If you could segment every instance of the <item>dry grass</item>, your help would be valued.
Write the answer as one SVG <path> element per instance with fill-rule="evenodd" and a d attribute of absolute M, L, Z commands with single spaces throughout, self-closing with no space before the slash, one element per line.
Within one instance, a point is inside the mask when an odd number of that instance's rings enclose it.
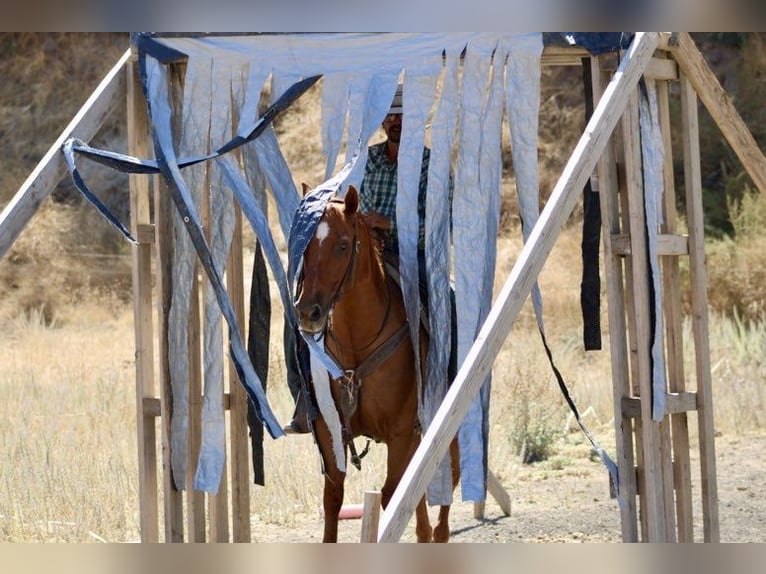
<path fill-rule="evenodd" d="M 34 311 L 2 320 L 0 391 L 4 398 L 0 411 L 0 536 L 3 541 L 127 541 L 139 539 L 132 319 L 132 311 L 118 300 L 62 307 L 53 321 Z M 566 467 L 572 451 L 587 456 L 588 446 L 570 416 L 549 369 L 534 326 L 531 308 L 528 303 L 506 342 L 494 368 L 491 420 L 490 466 L 510 484 L 518 474 L 521 458 L 513 434 L 525 411 L 535 415 L 529 420 L 554 436 L 549 467 Z M 580 344 L 578 288 L 580 271 L 571 262 L 577 240 L 574 230 L 565 232 L 540 278 L 546 305 L 546 322 L 555 358 L 589 427 L 606 450 L 613 452 L 611 377 L 608 349 L 608 333 L 604 333 L 605 351 L 584 353 Z M 762 380 L 766 372 L 766 330 L 714 314 L 711 325 L 711 360 L 713 366 L 716 428 L 729 434 L 763 430 L 766 426 Z M 320 513 L 322 480 L 318 455 L 310 435 L 266 441 L 267 487 L 253 489 L 251 512 L 253 523 L 289 526 Z M 347 501 L 361 501 L 364 490 L 381 487 L 386 449 L 374 445 L 361 473 L 351 470 L 347 485 Z M 272 342 L 269 399 L 279 419 L 286 422 L 294 408 L 286 387 L 279 336 Z M 519 248 L 518 241 L 502 237 L 497 284 L 502 284 Z M 687 373 L 693 373 L 693 351 L 687 347 Z M 685 325 L 685 338 L 691 340 L 690 325 Z M 277 317 L 273 333 L 281 332 Z"/>

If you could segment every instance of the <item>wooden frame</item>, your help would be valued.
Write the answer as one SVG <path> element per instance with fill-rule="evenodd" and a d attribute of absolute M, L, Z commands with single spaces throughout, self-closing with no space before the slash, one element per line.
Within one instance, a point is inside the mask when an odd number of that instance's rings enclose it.
<path fill-rule="evenodd" d="M 592 58 L 594 93 L 599 103 L 517 262 L 383 517 L 379 530 L 375 518 L 364 526 L 364 540 L 397 541 L 459 424 L 489 370 L 582 188 L 598 163 L 609 308 L 619 486 L 626 503 L 622 513 L 623 541 L 639 540 L 636 499 L 641 503 L 641 531 L 644 540 L 693 540 L 687 411 L 698 412 L 704 541 L 719 540 L 713 425 L 696 97 L 704 103 L 761 192 L 766 194 L 766 160 L 688 34 L 638 33 L 619 70 L 604 90 L 601 79 L 607 66 Z M 131 176 L 131 226 L 140 243 L 133 248 L 133 269 L 136 351 L 136 397 L 142 542 L 159 541 L 157 418 L 163 443 L 162 458 L 165 541 L 184 540 L 184 505 L 188 512 L 188 536 L 198 541 L 206 538 L 204 511 L 199 498 L 185 501 L 170 477 L 168 443 L 171 397 L 168 379 L 167 304 L 172 288 L 169 269 L 173 249 L 170 201 L 157 177 Z M 635 89 L 641 75 L 658 81 L 662 135 L 669 149 L 668 81 L 680 82 L 689 238 L 676 235 L 671 160 L 665 159 L 665 222 L 660 241 L 664 287 L 669 296 L 666 311 L 669 388 L 666 412 L 670 422 L 653 423 L 648 415 L 646 352 L 643 348 L 646 268 L 641 255 L 640 173 L 636 154 Z M 120 93 L 128 93 L 129 154 L 150 156 L 145 105 L 141 100 L 134 61 L 128 51 L 116 64 L 41 161 L 0 216 L 0 257 L 5 253 L 64 173 L 60 147 L 72 135 L 88 141 L 115 107 Z M 686 390 L 682 361 L 677 257 L 688 255 L 690 263 L 696 391 Z M 231 509 L 234 541 L 249 541 L 247 443 L 232 437 Z M 229 508 L 224 494 L 209 499 L 210 539 L 227 541 Z M 236 384 L 224 398 L 231 417 L 230 436 L 246 437 L 244 393 Z M 244 316 L 240 244 L 235 242 L 227 284 L 239 319 Z M 582 52 L 546 48 L 542 64 L 581 65 Z M 156 258 L 157 336 L 153 327 L 152 251 Z M 154 223 L 150 217 L 151 185 L 154 189 Z M 623 126 L 613 141 L 612 135 L 619 121 Z M 159 359 L 159 372 L 154 371 L 155 351 Z M 182 69 L 174 71 L 178 88 Z M 627 178 L 620 181 L 621 165 Z"/>

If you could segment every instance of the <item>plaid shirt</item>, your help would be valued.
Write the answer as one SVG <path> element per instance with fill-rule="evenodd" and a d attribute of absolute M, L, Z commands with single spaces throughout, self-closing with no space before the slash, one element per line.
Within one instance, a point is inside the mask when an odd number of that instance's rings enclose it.
<path fill-rule="evenodd" d="M 368 147 L 368 157 L 365 169 L 365 173 L 360 190 L 361 209 L 365 212 L 376 212 L 389 218 L 392 224 L 390 243 L 390 248 L 398 254 L 398 238 L 396 226 L 397 163 L 388 163 L 386 151 L 386 142 L 384 142 Z M 424 148 L 423 153 L 418 196 L 418 207 L 419 229 L 418 250 L 425 250 L 425 219 L 427 182 L 430 153 L 429 148 Z"/>

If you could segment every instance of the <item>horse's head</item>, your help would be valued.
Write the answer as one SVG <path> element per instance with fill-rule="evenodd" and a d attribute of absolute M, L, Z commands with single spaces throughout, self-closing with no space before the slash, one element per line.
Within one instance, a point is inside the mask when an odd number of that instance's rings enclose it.
<path fill-rule="evenodd" d="M 360 221 L 358 192 L 351 185 L 344 199 L 334 198 L 327 205 L 314 234 L 304 253 L 299 294 L 295 304 L 300 328 L 305 332 L 315 334 L 324 330 L 330 312 L 344 290 L 353 283 L 362 241 Z"/>

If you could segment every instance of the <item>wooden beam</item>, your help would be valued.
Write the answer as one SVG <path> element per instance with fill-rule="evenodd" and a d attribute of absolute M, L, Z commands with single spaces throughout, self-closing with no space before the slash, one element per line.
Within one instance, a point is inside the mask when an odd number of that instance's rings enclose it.
<path fill-rule="evenodd" d="M 659 255 L 666 256 L 672 255 L 677 256 L 688 254 L 688 237 L 674 234 L 659 234 L 657 237 L 657 251 Z M 627 256 L 632 254 L 630 235 L 626 234 L 616 234 L 612 236 L 611 242 L 613 254 L 620 256 Z"/>
<path fill-rule="evenodd" d="M 678 257 L 665 257 L 662 264 L 667 356 L 669 391 L 673 393 L 681 393 L 686 391 L 683 344 L 683 314 L 681 298 L 681 277 Z M 693 542 L 693 511 L 688 420 L 686 412 L 671 414 L 671 424 L 673 459 L 673 474 L 676 505 L 678 542 L 683 543 Z M 658 82 L 658 106 L 660 125 L 664 151 L 663 174 L 665 191 L 663 195 L 663 222 L 661 226 L 662 233 L 671 235 L 677 233 L 677 219 L 676 196 L 671 139 L 669 88 L 668 82 Z"/>
<path fill-rule="evenodd" d="M 142 542 L 159 542 L 158 476 L 155 417 L 160 414 L 160 402 L 154 398 L 156 388 L 154 366 L 153 297 L 151 258 L 154 229 L 150 222 L 150 176 L 146 175 L 129 175 L 131 231 L 139 237 L 139 244 L 131 247 L 135 348 L 137 445 L 138 449 L 140 529 Z M 146 157 L 149 146 L 149 131 L 146 105 L 142 93 L 136 61 L 128 66 L 127 99 L 128 151 L 132 156 Z M 157 409 L 148 410 L 147 400 Z"/>
<path fill-rule="evenodd" d="M 666 399 L 665 414 L 675 414 L 697 410 L 697 393 L 691 392 L 680 392 L 676 393 L 666 393 Z M 640 397 L 623 397 L 622 402 L 622 408 L 624 413 L 631 418 L 637 418 L 641 416 Z"/>
<path fill-rule="evenodd" d="M 647 80 L 676 80 L 679 78 L 678 65 L 675 60 L 666 58 L 655 58 L 650 61 L 645 71 L 644 76 Z M 602 69 L 609 72 L 614 72 L 615 66 L 607 66 Z"/>
<path fill-rule="evenodd" d="M 641 501 L 641 516 L 646 528 L 644 540 L 650 542 L 668 542 L 665 520 L 664 492 L 661 455 L 661 440 L 659 424 L 652 420 L 652 382 L 650 304 L 649 284 L 650 278 L 647 245 L 645 202 L 644 197 L 639 115 L 638 90 L 630 96 L 630 103 L 622 119 L 622 127 L 629 223 L 632 256 L 630 274 L 625 278 L 633 287 L 633 311 L 635 332 L 633 362 L 637 367 L 635 380 L 639 386 L 637 394 L 647 399 L 641 402 L 640 432 L 635 433 L 640 436 L 639 463 L 640 475 L 646 483 L 643 489 L 645 496 Z"/>
<path fill-rule="evenodd" d="M 623 110 L 658 42 L 657 33 L 638 33 L 617 73 L 607 87 L 531 234 L 465 360 L 403 476 L 383 516 L 379 542 L 393 542 L 399 539 L 434 473 L 437 464 L 446 454 L 450 444 L 473 399 L 478 392 L 533 285 L 565 222 L 570 215 L 582 190 L 609 138 Z"/>
<path fill-rule="evenodd" d="M 546 46 L 543 50 L 541 58 L 541 66 L 581 66 L 583 58 L 590 57 L 590 52 L 584 48 L 576 46 Z"/>
<path fill-rule="evenodd" d="M 231 469 L 232 533 L 234 542 L 251 542 L 250 513 L 250 480 L 249 435 L 247 419 L 247 397 L 244 387 L 238 383 L 238 377 L 233 362 L 229 361 L 229 381 L 230 415 Z M 243 327 L 246 323 L 244 291 L 243 249 L 243 230 L 241 209 L 235 204 L 235 228 L 233 234 L 226 273 L 227 288 L 239 325 Z"/>
<path fill-rule="evenodd" d="M 712 393 L 712 379 L 710 361 L 706 265 L 704 241 L 704 228 L 697 103 L 697 95 L 689 78 L 684 75 L 680 82 L 682 121 L 684 148 L 685 191 L 690 245 L 690 257 L 691 309 L 693 337 L 695 345 L 695 359 L 698 400 L 698 426 L 700 453 L 702 508 L 703 512 L 703 535 L 706 542 L 720 542 Z"/>
<path fill-rule="evenodd" d="M 130 57 L 131 52 L 129 48 L 104 78 L 30 174 L 9 203 L 0 214 L 0 259 L 8 251 L 39 207 L 41 203 L 52 191 L 66 172 L 66 165 L 61 149 L 65 141 L 71 137 L 77 137 L 86 141 L 90 140 L 122 100 L 126 93 L 124 68 Z"/>
<path fill-rule="evenodd" d="M 501 508 L 505 516 L 510 516 L 511 512 L 511 499 L 508 493 L 504 488 L 502 484 L 493 472 L 490 469 L 487 476 L 487 488 L 489 492 L 493 497 Z"/>
<path fill-rule="evenodd" d="M 670 40 L 670 51 L 726 139 L 739 158 L 742 164 L 762 194 L 766 195 L 766 159 L 749 130 L 734 106 L 729 96 L 720 84 L 714 73 L 711 71 L 690 35 L 685 32 L 673 34 Z"/>

